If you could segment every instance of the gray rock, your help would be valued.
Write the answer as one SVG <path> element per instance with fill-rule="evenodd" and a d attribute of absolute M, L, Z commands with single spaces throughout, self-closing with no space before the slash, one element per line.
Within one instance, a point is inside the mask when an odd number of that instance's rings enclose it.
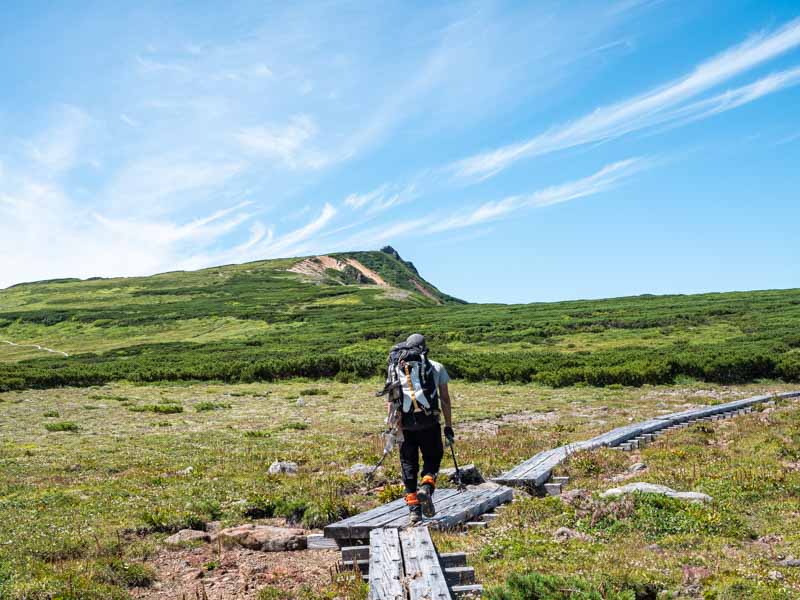
<path fill-rule="evenodd" d="M 578 488 L 576 489 L 572 489 L 561 493 L 560 497 L 562 501 L 568 504 L 572 504 L 578 501 L 585 500 L 591 498 L 591 493 L 587 490 Z"/>
<path fill-rule="evenodd" d="M 647 465 L 646 464 L 641 462 L 637 462 L 629 467 L 628 472 L 633 473 L 642 471 L 647 469 Z"/>
<path fill-rule="evenodd" d="M 367 465 L 362 463 L 356 463 L 344 471 L 345 474 L 352 476 L 356 475 L 363 476 L 371 472 L 374 466 Z M 379 467 L 376 473 L 382 471 L 382 467 Z"/>
<path fill-rule="evenodd" d="M 305 400 L 301 397 L 299 397 L 296 402 L 296 405 L 299 407 L 304 407 L 306 403 L 305 404 Z"/>
<path fill-rule="evenodd" d="M 466 485 L 477 485 L 485 482 L 478 468 L 473 464 L 468 464 L 466 465 L 460 466 L 461 482 Z M 458 483 L 456 482 L 456 471 L 454 467 L 450 468 L 440 469 L 439 476 L 447 477 L 450 481 Z"/>
<path fill-rule="evenodd" d="M 270 466 L 268 470 L 269 474 L 275 475 L 278 474 L 283 474 L 292 475 L 297 474 L 298 469 L 298 465 L 294 462 L 282 461 L 274 461 Z"/>
<path fill-rule="evenodd" d="M 714 499 L 709 495 L 697 492 L 678 492 L 666 486 L 642 482 L 631 483 L 617 488 L 612 488 L 599 495 L 603 498 L 616 497 L 637 492 L 653 494 L 658 494 L 679 499 L 700 502 L 710 502 Z"/>
<path fill-rule="evenodd" d="M 240 526 L 224 529 L 218 533 L 217 538 L 224 543 L 232 545 L 239 545 L 249 549 L 269 552 L 306 549 L 306 533 L 300 529 L 278 527 L 262 525 L 245 524 Z"/>
<path fill-rule="evenodd" d="M 566 542 L 574 539 L 580 541 L 591 542 L 595 541 L 593 537 L 584 533 L 565 527 L 559 527 L 555 532 L 553 537 L 556 542 Z"/>
<path fill-rule="evenodd" d="M 788 557 L 785 559 L 780 561 L 777 565 L 784 567 L 800 567 L 800 559 L 796 559 L 792 557 Z"/>
<path fill-rule="evenodd" d="M 204 531 L 188 529 L 183 529 L 165 539 L 165 544 L 170 545 L 179 545 L 198 541 L 202 542 L 206 542 L 210 540 L 210 536 L 208 532 Z"/>

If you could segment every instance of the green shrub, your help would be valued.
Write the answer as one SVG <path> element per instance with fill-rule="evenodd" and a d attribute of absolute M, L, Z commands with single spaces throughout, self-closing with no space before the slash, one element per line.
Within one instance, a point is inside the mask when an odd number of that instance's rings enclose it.
<path fill-rule="evenodd" d="M 311 396 L 328 395 L 329 393 L 328 389 L 316 388 L 304 388 L 299 391 L 299 396 Z"/>
<path fill-rule="evenodd" d="M 531 572 L 531 573 L 511 575 L 504 586 L 490 589 L 486 597 L 490 600 L 571 600 L 575 599 L 588 600 L 636 600 L 636 594 L 634 590 L 614 590 L 604 583 L 597 584 L 578 577 L 565 577 L 554 575 L 547 575 Z"/>
<path fill-rule="evenodd" d="M 67 421 L 62 421 L 64 422 L 48 423 L 44 425 L 46 430 L 52 432 L 76 432 L 79 430 L 79 426 L 76 423 Z"/>
<path fill-rule="evenodd" d="M 103 560 L 99 564 L 99 569 L 98 574 L 94 577 L 100 582 L 129 588 L 138 587 L 149 587 L 156 579 L 156 573 L 153 568 L 143 563 L 127 561 L 117 558 Z"/>
<path fill-rule="evenodd" d="M 43 416 L 47 418 L 56 418 L 60 416 L 59 412 L 55 410 L 50 410 L 52 411 L 47 411 L 43 413 Z"/>
<path fill-rule="evenodd" d="M 197 412 L 212 411 L 231 408 L 232 405 L 228 403 L 220 403 L 208 401 L 204 401 L 195 405 L 195 409 Z"/>
<path fill-rule="evenodd" d="M 175 414 L 184 412 L 183 407 L 179 405 L 169 403 L 171 404 L 156 404 L 133 406 L 127 409 L 133 412 L 151 412 L 161 414 Z"/>

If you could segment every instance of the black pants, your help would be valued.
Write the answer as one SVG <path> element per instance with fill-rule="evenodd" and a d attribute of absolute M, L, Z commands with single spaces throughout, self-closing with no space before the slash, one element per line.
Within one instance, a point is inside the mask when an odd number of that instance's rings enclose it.
<path fill-rule="evenodd" d="M 444 453 L 440 424 L 432 427 L 416 431 L 403 431 L 404 439 L 399 449 L 403 481 L 406 493 L 412 493 L 417 491 L 417 482 L 419 470 L 419 453 L 422 453 L 423 461 L 422 476 L 430 475 L 435 477 L 439 470 Z"/>

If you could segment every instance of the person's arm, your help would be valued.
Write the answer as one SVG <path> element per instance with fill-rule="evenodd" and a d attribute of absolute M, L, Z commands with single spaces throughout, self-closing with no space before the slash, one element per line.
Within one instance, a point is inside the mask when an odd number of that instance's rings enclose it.
<path fill-rule="evenodd" d="M 452 412 L 451 399 L 449 393 L 448 384 L 445 383 L 439 386 L 439 390 L 441 402 L 441 409 L 444 416 L 445 426 L 452 428 Z"/>

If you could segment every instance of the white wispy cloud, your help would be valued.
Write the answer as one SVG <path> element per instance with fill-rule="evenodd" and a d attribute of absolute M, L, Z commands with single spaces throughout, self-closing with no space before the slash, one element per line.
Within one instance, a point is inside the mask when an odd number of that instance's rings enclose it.
<path fill-rule="evenodd" d="M 657 164 L 656 160 L 644 157 L 635 157 L 607 165 L 591 175 L 557 185 L 544 188 L 528 194 L 513 195 L 498 200 L 488 201 L 471 209 L 462 210 L 453 217 L 437 211 L 412 219 L 405 219 L 366 229 L 344 239 L 335 242 L 336 248 L 372 247 L 391 240 L 409 236 L 422 237 L 480 225 L 500 220 L 525 209 L 540 208 L 603 193 L 611 190 L 634 175 Z"/>
<path fill-rule="evenodd" d="M 273 125 L 244 128 L 234 136 L 245 151 L 256 155 L 261 158 L 272 159 L 292 169 L 302 168 L 317 169 L 323 168 L 332 162 L 333 158 L 310 146 L 310 142 L 314 139 L 318 132 L 318 127 L 314 120 L 307 115 L 296 115 L 291 117 L 286 125 L 280 126 Z"/>
<path fill-rule="evenodd" d="M 262 253 L 266 257 L 272 257 L 289 256 L 299 253 L 303 247 L 326 227 L 337 214 L 337 209 L 329 203 L 325 203 L 319 215 L 314 219 L 302 227 L 296 229 L 278 237 L 273 241 L 258 247 L 258 251 Z"/>
<path fill-rule="evenodd" d="M 501 200 L 484 203 L 468 213 L 435 222 L 427 228 L 427 233 L 436 233 L 480 224 L 498 219 L 525 208 L 544 207 L 606 192 L 624 180 L 654 164 L 654 160 L 638 157 L 616 162 L 606 166 L 590 176 L 542 189 L 527 195 L 518 195 L 507 197 Z"/>
<path fill-rule="evenodd" d="M 404 186 L 386 183 L 375 189 L 369 192 L 360 194 L 354 193 L 347 196 L 344 201 L 345 205 L 355 210 L 364 211 L 368 213 L 375 213 L 384 211 L 401 204 L 413 201 L 418 195 L 415 182 Z"/>
<path fill-rule="evenodd" d="M 677 108 L 682 104 L 734 77 L 743 73 L 800 45 L 800 19 L 795 19 L 772 33 L 754 36 L 742 43 L 697 66 L 691 73 L 677 80 L 625 101 L 601 108 L 573 122 L 553 128 L 526 141 L 509 145 L 460 160 L 450 166 L 456 176 L 474 180 L 483 180 L 493 176 L 520 160 L 586 144 L 599 142 L 618 137 L 663 121 L 663 113 Z M 706 112 L 699 106 L 700 113 Z"/>
<path fill-rule="evenodd" d="M 78 149 L 91 126 L 91 120 L 89 116 L 84 110 L 72 105 L 64 105 L 55 110 L 51 118 L 51 124 L 43 133 L 25 143 L 26 151 L 29 158 L 35 163 L 48 171 L 50 175 L 56 175 L 73 167 L 81 159 Z"/>

